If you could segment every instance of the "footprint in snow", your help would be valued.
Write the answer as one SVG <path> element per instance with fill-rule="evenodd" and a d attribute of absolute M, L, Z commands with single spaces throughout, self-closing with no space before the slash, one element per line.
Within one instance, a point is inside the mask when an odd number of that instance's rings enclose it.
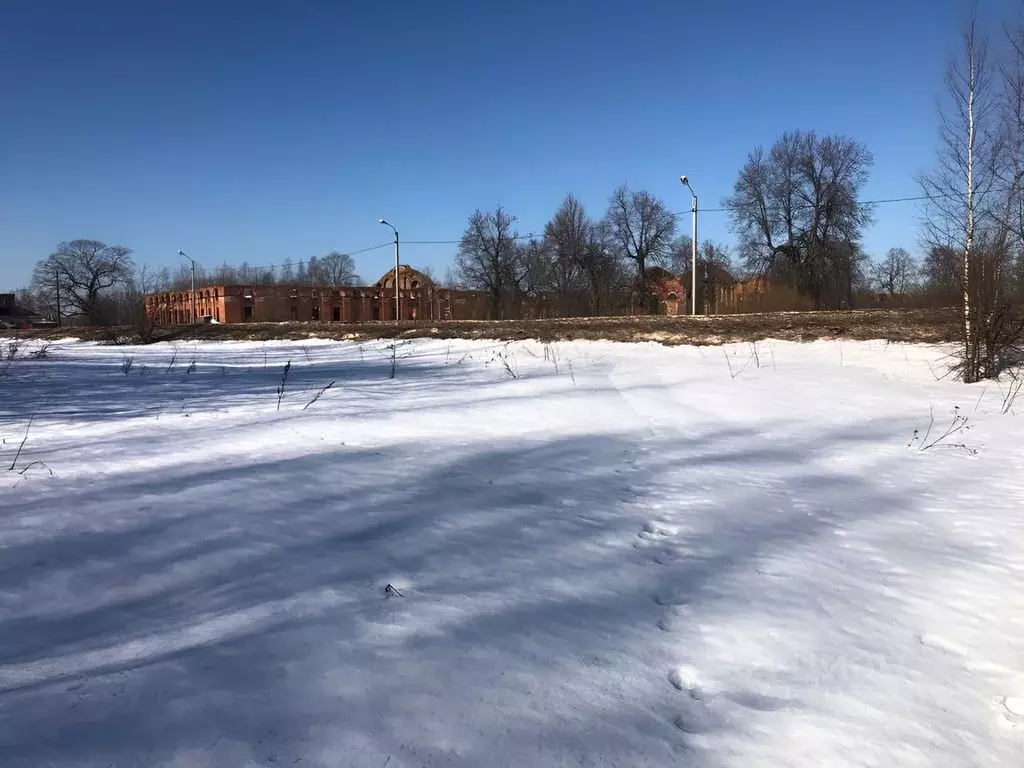
<path fill-rule="evenodd" d="M 656 521 L 646 521 L 642 528 L 643 533 L 653 536 L 666 537 L 675 535 L 679 531 L 676 527 L 668 524 Z"/>
<path fill-rule="evenodd" d="M 772 712 L 795 706 L 795 702 L 792 700 L 758 693 L 751 691 L 740 691 L 725 695 L 728 700 L 740 706 L 761 712 Z"/>
<path fill-rule="evenodd" d="M 688 594 L 678 589 L 672 588 L 667 588 L 655 594 L 654 600 L 658 605 L 669 608 L 685 605 L 689 602 Z"/>
<path fill-rule="evenodd" d="M 661 616 L 656 622 L 656 626 L 661 630 L 667 632 L 673 632 L 685 628 L 693 623 L 693 614 L 688 604 L 679 604 L 666 607 Z"/>
<path fill-rule="evenodd" d="M 641 530 L 637 533 L 637 537 L 644 542 L 662 542 L 676 534 L 678 530 L 674 527 L 663 523 L 648 521 L 643 526 Z M 643 548 L 643 545 L 633 545 L 638 549 Z"/>
<path fill-rule="evenodd" d="M 694 699 L 699 700 L 703 699 L 702 692 L 696 672 L 693 668 L 685 666 L 674 668 L 669 674 L 668 679 L 671 685 L 678 690 L 687 693 Z"/>
<path fill-rule="evenodd" d="M 1024 724 L 1024 696 L 1007 696 L 998 698 L 997 702 L 1001 705 L 1003 717 L 1013 725 L 1016 726 Z"/>
<path fill-rule="evenodd" d="M 712 732 L 720 727 L 718 719 L 709 712 L 705 710 L 701 711 L 694 708 L 695 711 L 684 714 L 675 715 L 674 724 L 676 728 L 685 733 L 691 735 L 700 735 Z"/>
<path fill-rule="evenodd" d="M 668 547 L 662 547 L 653 556 L 654 561 L 659 565 L 670 566 L 678 562 L 682 555 L 675 549 Z"/>
<path fill-rule="evenodd" d="M 669 682 L 678 690 L 687 694 L 686 698 L 676 702 L 681 711 L 673 718 L 674 725 L 682 732 L 692 735 L 700 735 L 715 731 L 721 727 L 722 721 L 720 716 L 707 707 L 708 696 L 700 684 L 695 669 L 683 665 L 671 671 L 668 677 Z"/>
<path fill-rule="evenodd" d="M 656 623 L 657 628 L 666 632 L 672 632 L 679 626 L 679 622 L 678 618 L 670 614 L 664 614 Z"/>

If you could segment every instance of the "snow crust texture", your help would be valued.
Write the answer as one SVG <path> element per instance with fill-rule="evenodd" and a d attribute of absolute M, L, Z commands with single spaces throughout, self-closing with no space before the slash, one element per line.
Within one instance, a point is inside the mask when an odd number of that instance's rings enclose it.
<path fill-rule="evenodd" d="M 932 346 L 840 341 L 670 348 L 650 344 L 433 341 L 342 343 L 304 342 L 165 344 L 131 348 L 62 341 L 35 358 L 30 344 L 0 378 L 0 763 L 13 768 L 100 766 L 454 766 L 941 767 L 1024 766 L 1024 414 L 1005 413 L 999 384 L 965 386 L 942 377 L 947 350 Z M 968 425 L 925 449 L 959 417 Z"/>

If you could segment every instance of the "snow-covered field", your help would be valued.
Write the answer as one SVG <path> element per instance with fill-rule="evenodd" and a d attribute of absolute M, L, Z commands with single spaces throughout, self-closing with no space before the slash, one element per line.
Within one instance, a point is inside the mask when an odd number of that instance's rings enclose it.
<path fill-rule="evenodd" d="M 394 379 L 388 344 L 230 343 L 125 348 L 61 342 L 43 359 L 15 359 L 0 384 L 0 766 L 356 766 L 370 768 L 425 766 L 1024 766 L 1024 415 L 1003 414 L 997 385 L 969 387 L 942 379 L 942 349 L 869 342 L 767 343 L 704 349 L 598 343 L 409 342 L 396 347 Z M 920 451 L 933 408 L 930 444 L 944 432 L 957 405 L 971 427 Z M 34 414 L 16 470 L 7 470 Z M 279 408 L 276 391 L 291 360 Z"/>

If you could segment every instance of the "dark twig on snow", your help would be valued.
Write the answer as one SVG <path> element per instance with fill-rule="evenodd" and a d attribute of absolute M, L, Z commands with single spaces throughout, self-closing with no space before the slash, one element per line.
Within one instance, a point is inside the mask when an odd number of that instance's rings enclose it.
<path fill-rule="evenodd" d="M 726 359 L 730 374 L 732 380 L 735 380 L 737 374 L 733 371 L 729 357 L 728 353 L 725 347 L 723 345 L 722 349 Z"/>
<path fill-rule="evenodd" d="M 25 434 L 21 442 L 13 460 L 9 468 L 9 472 L 14 470 L 22 452 L 24 446 L 27 441 L 31 427 L 35 416 L 34 412 L 30 417 L 27 425 Z"/>
<path fill-rule="evenodd" d="M 516 370 L 513 370 L 512 364 L 510 362 L 507 352 L 503 350 L 498 356 L 502 363 L 504 369 L 514 380 L 519 378 Z"/>
<path fill-rule="evenodd" d="M 922 452 L 937 447 L 960 449 L 976 455 L 977 450 L 969 447 L 964 442 L 954 443 L 945 442 L 952 436 L 971 429 L 970 418 L 961 414 L 959 406 L 954 406 L 950 423 L 942 433 L 933 439 L 930 438 L 935 422 L 934 407 L 930 405 L 930 419 L 928 427 L 923 437 L 919 437 L 919 431 L 915 429 L 912 438 L 908 444 L 910 448 L 917 442 L 917 450 Z"/>
<path fill-rule="evenodd" d="M 1004 396 L 1003 402 L 1001 408 L 1001 414 L 1005 415 L 1012 412 L 1013 406 L 1016 399 L 1024 387 L 1024 366 L 1015 369 L 1011 369 L 1010 374 L 1011 378 L 1008 389 Z"/>
<path fill-rule="evenodd" d="M 44 343 L 41 347 L 29 353 L 29 358 L 40 359 L 49 359 L 50 355 L 50 351 L 51 343 Z"/>
<path fill-rule="evenodd" d="M 287 381 L 291 366 L 290 359 L 284 367 L 280 384 L 277 388 L 277 410 L 280 411 L 281 404 L 285 391 Z"/>
<path fill-rule="evenodd" d="M 334 385 L 336 381 L 331 381 L 330 383 L 318 391 L 314 397 L 302 408 L 303 411 L 318 401 L 322 395 Z"/>
<path fill-rule="evenodd" d="M 37 460 L 28 464 L 28 465 L 18 472 L 19 475 L 23 475 L 30 469 L 34 466 L 40 466 L 45 469 L 49 472 L 50 476 L 54 475 L 53 471 L 42 461 Z"/>
<path fill-rule="evenodd" d="M 974 413 L 976 413 L 984 396 L 987 391 L 987 384 L 983 388 L 981 392 L 974 408 Z"/>
<path fill-rule="evenodd" d="M 169 374 L 172 369 L 176 360 L 177 353 L 177 349 L 173 349 L 172 356 L 168 365 L 165 371 L 165 374 Z"/>

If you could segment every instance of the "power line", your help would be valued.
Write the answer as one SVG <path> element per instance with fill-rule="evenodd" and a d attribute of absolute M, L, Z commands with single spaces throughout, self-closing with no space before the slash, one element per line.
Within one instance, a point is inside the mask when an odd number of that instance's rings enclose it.
<path fill-rule="evenodd" d="M 961 196 L 960 192 L 952 192 L 926 195 L 865 200 L 857 201 L 859 205 L 871 205 L 945 199 Z M 455 245 L 461 243 L 461 239 L 431 240 L 404 240 L 400 242 L 405 245 Z M 373 251 L 392 246 L 393 240 L 382 244 L 343 253 L 352 256 Z M 267 265 L 248 265 L 246 269 L 253 270 L 274 269 L 286 267 L 290 265 L 294 266 L 295 262 L 281 264 Z M 729 208 L 721 207 L 714 208 L 699 208 L 697 213 L 727 212 Z M 516 240 L 529 240 L 540 236 L 532 232 L 525 235 L 520 235 L 510 239 Z M 675 217 L 687 216 L 693 211 L 680 211 L 669 214 Z M 986 190 L 978 194 L 992 193 L 1006 190 Z M 812 208 L 810 204 L 795 206 L 795 208 Z"/>
<path fill-rule="evenodd" d="M 393 244 L 390 240 L 389 242 L 374 246 L 350 252 L 346 252 L 344 255 L 356 255 L 367 252 L 391 246 Z"/>

